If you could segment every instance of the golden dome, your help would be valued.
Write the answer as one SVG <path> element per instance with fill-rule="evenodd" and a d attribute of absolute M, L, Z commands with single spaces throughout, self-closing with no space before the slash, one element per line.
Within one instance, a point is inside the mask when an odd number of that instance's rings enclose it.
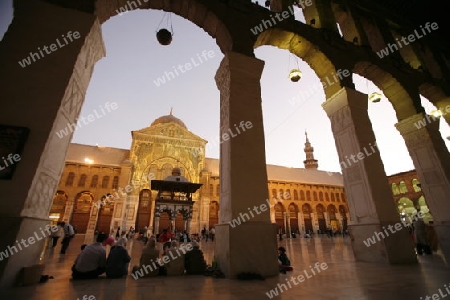
<path fill-rule="evenodd" d="M 187 130 L 187 128 L 183 121 L 173 116 L 171 111 L 169 115 L 162 116 L 153 121 L 150 126 L 156 125 L 159 124 L 171 123 L 175 123 Z"/>

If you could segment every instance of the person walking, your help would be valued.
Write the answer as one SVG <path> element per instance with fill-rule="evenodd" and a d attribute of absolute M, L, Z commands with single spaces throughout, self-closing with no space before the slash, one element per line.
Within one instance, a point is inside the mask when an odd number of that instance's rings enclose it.
<path fill-rule="evenodd" d="M 72 238 L 73 238 L 75 233 L 72 225 L 63 221 L 61 224 L 63 228 L 64 232 L 64 237 L 62 241 L 62 245 L 61 249 L 60 254 L 65 254 L 66 251 Z"/>
<path fill-rule="evenodd" d="M 55 248 L 57 245 L 58 239 L 63 236 L 64 232 L 63 225 L 62 227 L 61 222 L 57 222 L 58 231 L 53 231 L 51 232 L 52 244 L 52 248 Z"/>

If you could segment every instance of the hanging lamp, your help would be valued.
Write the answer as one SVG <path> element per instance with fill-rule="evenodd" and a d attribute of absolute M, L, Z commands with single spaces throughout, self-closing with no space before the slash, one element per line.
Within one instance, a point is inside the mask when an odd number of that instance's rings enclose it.
<path fill-rule="evenodd" d="M 298 60 L 297 60 L 296 56 L 291 53 L 289 55 L 289 63 L 290 61 L 290 56 L 292 55 L 296 61 L 296 64 L 297 68 L 294 68 L 289 71 L 289 77 L 292 82 L 298 82 L 301 78 L 302 77 L 302 73 L 299 68 L 298 64 Z"/>
<path fill-rule="evenodd" d="M 368 97 L 368 101 L 373 102 L 371 103 L 376 103 L 380 102 L 383 97 L 383 95 L 382 93 L 377 91 L 375 92 L 369 93 L 369 82 L 366 78 L 366 82 Z"/>
<path fill-rule="evenodd" d="M 164 12 L 164 14 L 159 24 L 156 32 L 156 36 L 158 41 L 161 45 L 168 45 L 171 43 L 173 36 L 173 29 L 171 19 L 171 13 L 169 12 Z M 160 28 L 161 23 L 165 20 L 166 20 L 166 28 Z M 169 27 L 170 25 L 170 30 L 168 29 Z"/>

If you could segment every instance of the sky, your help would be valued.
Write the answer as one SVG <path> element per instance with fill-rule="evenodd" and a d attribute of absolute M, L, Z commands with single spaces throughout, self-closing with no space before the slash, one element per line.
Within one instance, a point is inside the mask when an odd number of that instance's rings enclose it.
<path fill-rule="evenodd" d="M 74 133 L 72 142 L 76 143 L 129 149 L 131 145 L 131 131 L 147 127 L 158 117 L 169 114 L 172 108 L 174 116 L 182 120 L 190 131 L 211 143 L 206 149 L 206 157 L 219 158 L 219 145 L 211 142 L 219 139 L 219 93 L 214 78 L 223 55 L 212 37 L 203 30 L 184 18 L 158 10 L 137 10 L 113 17 L 102 25 L 102 32 L 107 54 L 95 66 L 93 74 L 80 115 L 86 117 L 104 109 L 105 114 L 86 125 L 82 124 Z M 303 168 L 305 135 L 305 130 L 314 149 L 314 155 L 319 163 L 319 170 L 341 172 L 340 164 L 329 120 L 321 105 L 326 100 L 323 90 L 317 91 L 313 96 L 295 103 L 291 103 L 300 93 L 320 84 L 318 77 L 306 63 L 285 51 L 271 46 L 255 48 L 255 57 L 265 62 L 261 83 L 261 91 L 265 137 L 266 163 L 297 168 Z M 387 175 L 415 169 L 403 139 L 393 125 L 397 122 L 392 105 L 384 97 L 380 103 L 369 103 L 369 114 Z M 12 20 L 12 0 L 0 0 L 0 39 Z M 170 45 L 164 46 L 156 41 L 156 31 L 171 24 L 173 28 L 173 39 Z M 367 94 L 378 90 L 372 83 L 357 75 L 353 75 L 357 90 Z M 176 74 L 169 81 L 164 72 L 174 72 L 173 67 L 191 62 L 192 68 Z M 299 82 L 291 82 L 288 77 L 289 71 L 298 66 L 303 73 Z M 450 142 L 445 137 L 450 136 L 449 126 L 441 119 L 441 131 L 448 149 Z M 428 113 L 435 109 L 429 101 L 422 98 L 423 105 Z M 105 110 L 107 102 L 117 104 L 116 109 Z M 304 21 L 302 13 L 297 10 L 296 19 Z M 45 57 L 35 62 L 41 63 Z M 165 76 L 165 83 L 160 82 Z"/>

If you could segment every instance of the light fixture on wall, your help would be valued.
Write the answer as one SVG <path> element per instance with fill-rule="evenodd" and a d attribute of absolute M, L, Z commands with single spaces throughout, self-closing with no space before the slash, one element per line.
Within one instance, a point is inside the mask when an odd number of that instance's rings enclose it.
<path fill-rule="evenodd" d="M 171 13 L 169 12 L 164 12 L 164 14 L 158 26 L 156 35 L 158 42 L 162 45 L 168 45 L 171 43 L 173 35 L 173 31 L 171 19 Z M 166 20 L 166 28 L 161 28 L 160 30 L 160 27 L 161 23 L 165 20 Z M 170 25 L 170 32 L 168 29 Z"/>
<path fill-rule="evenodd" d="M 302 73 L 299 68 L 297 57 L 294 54 L 290 53 L 289 54 L 289 69 L 290 69 L 289 73 L 289 77 L 292 82 L 297 82 L 301 79 L 302 75 Z M 293 56 L 295 61 L 296 61 L 296 69 L 295 67 L 291 69 L 290 64 L 290 57 Z"/>

